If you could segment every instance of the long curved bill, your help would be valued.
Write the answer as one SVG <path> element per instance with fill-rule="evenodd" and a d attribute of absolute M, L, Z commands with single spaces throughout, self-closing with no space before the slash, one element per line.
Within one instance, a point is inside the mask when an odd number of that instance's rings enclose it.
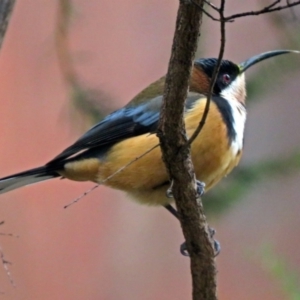
<path fill-rule="evenodd" d="M 274 50 L 276 51 L 271 51 L 259 54 L 250 58 L 243 62 L 239 64 L 240 72 L 241 73 L 245 72 L 246 70 L 255 64 L 266 59 L 279 55 L 290 53 L 300 53 L 300 51 L 292 50 Z"/>

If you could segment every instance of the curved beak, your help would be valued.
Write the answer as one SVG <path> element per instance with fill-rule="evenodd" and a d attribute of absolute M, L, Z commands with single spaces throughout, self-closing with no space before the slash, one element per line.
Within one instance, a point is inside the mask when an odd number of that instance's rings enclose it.
<path fill-rule="evenodd" d="M 283 54 L 292 53 L 300 53 L 300 51 L 292 50 L 274 50 L 276 51 L 271 51 L 259 54 L 250 58 L 243 62 L 239 64 L 240 72 L 241 73 L 245 72 L 248 68 L 259 62 L 272 57 Z"/>

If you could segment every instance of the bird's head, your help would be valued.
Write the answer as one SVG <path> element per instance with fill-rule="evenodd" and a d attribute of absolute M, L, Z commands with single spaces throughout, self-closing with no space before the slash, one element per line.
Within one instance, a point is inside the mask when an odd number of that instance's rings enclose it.
<path fill-rule="evenodd" d="M 228 60 L 222 60 L 217 78 L 213 90 L 213 95 L 221 96 L 227 99 L 235 100 L 244 103 L 246 95 L 246 88 L 244 72 L 249 68 L 259 62 L 278 55 L 289 53 L 300 53 L 299 51 L 287 50 L 277 50 L 263 53 L 252 57 L 239 64 L 236 64 Z M 201 93 L 207 95 L 209 91 L 210 84 L 214 69 L 217 63 L 217 58 L 208 58 L 206 59 L 199 59 L 195 61 L 190 81 L 190 91 Z"/>

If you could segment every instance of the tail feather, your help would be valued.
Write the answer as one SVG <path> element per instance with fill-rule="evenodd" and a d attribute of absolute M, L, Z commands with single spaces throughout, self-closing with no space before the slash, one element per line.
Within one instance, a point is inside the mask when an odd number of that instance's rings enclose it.
<path fill-rule="evenodd" d="M 53 171 L 48 172 L 50 171 L 45 167 L 41 167 L 37 168 L 26 171 L 9 176 L 8 177 L 0 178 L 0 194 L 6 193 L 7 192 L 21 187 L 24 186 L 53 178 L 61 176 L 59 174 Z"/>

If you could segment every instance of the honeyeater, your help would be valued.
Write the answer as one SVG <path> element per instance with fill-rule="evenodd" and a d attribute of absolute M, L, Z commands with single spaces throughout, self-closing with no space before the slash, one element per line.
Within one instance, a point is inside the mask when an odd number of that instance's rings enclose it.
<path fill-rule="evenodd" d="M 152 205 L 168 205 L 172 200 L 165 195 L 170 183 L 169 177 L 162 159 L 160 147 L 156 147 L 143 156 L 142 155 L 159 143 L 156 133 L 163 96 L 164 77 L 137 95 L 134 100 L 126 106 L 110 114 L 89 130 L 73 144 L 67 148 L 43 166 L 9 176 L 0 179 L 0 193 L 5 193 L 26 185 L 58 177 L 78 181 L 90 181 L 104 185 L 127 192 L 133 198 L 142 203 Z M 219 72 L 213 90 L 212 100 L 207 118 L 203 129 L 191 145 L 192 158 L 197 179 L 205 184 L 206 191 L 213 187 L 239 163 L 242 154 L 246 116 L 245 100 L 246 93 L 244 72 L 253 65 L 261 61 L 274 56 L 298 51 L 286 50 L 278 50 L 259 54 L 239 64 L 234 63 L 228 60 L 222 60 Z M 191 136 L 197 127 L 202 117 L 211 80 L 212 74 L 217 62 L 216 58 L 195 59 L 189 83 L 189 90 L 185 105 L 185 113 L 184 118 L 187 134 Z"/>

